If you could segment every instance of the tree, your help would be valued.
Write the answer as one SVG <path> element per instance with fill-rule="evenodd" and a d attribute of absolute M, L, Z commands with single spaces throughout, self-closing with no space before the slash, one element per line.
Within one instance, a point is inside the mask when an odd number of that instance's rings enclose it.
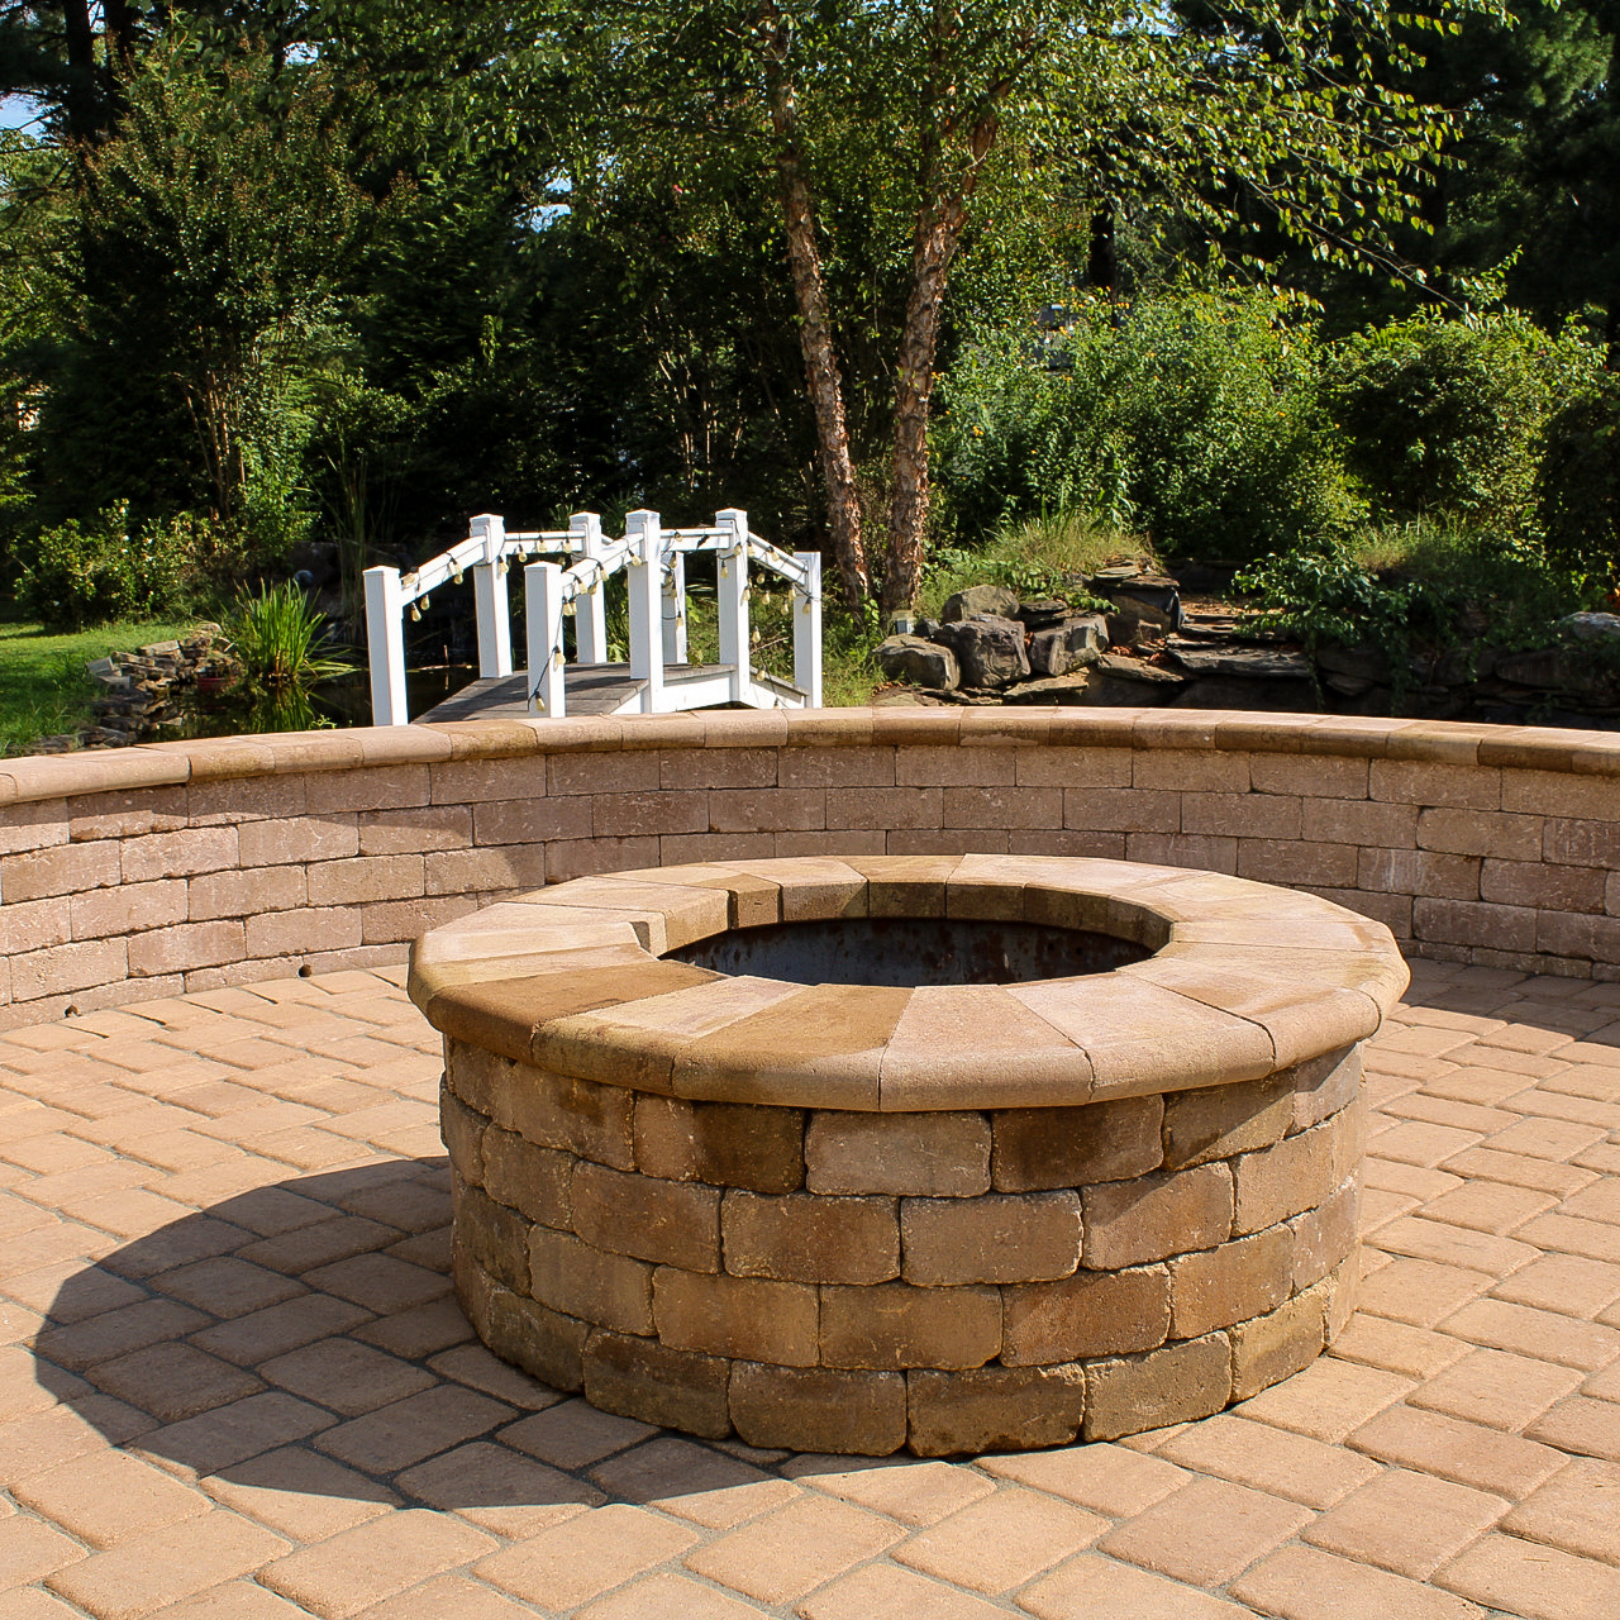
<path fill-rule="evenodd" d="M 1212 226 L 1232 219 L 1239 196 L 1324 254 L 1352 250 L 1359 234 L 1416 211 L 1410 181 L 1433 146 L 1435 119 L 1379 76 L 1390 53 L 1401 54 L 1383 0 L 1328 7 L 1269 4 L 1237 13 L 1202 5 L 1195 16 L 1115 0 L 888 0 L 830 7 L 815 0 L 703 0 L 671 9 L 666 0 L 634 0 L 602 13 L 531 11 L 527 27 L 548 49 L 572 52 L 580 83 L 602 89 L 577 114 L 600 164 L 610 167 L 628 142 L 661 142 L 691 164 L 744 160 L 772 178 L 797 309 L 807 391 L 814 410 L 829 527 L 845 596 L 854 605 L 875 592 L 887 610 L 914 601 L 920 582 L 930 501 L 928 429 L 943 310 L 960 253 L 976 232 L 994 230 L 982 199 L 1043 211 L 1076 194 L 1103 199 L 1128 189 L 1165 198 Z M 828 224 L 851 193 L 861 194 L 888 230 L 900 313 L 890 340 L 890 482 L 886 541 L 879 556 L 868 556 L 848 427 L 848 398 L 838 339 L 850 316 L 834 307 L 828 261 L 839 245 Z"/>

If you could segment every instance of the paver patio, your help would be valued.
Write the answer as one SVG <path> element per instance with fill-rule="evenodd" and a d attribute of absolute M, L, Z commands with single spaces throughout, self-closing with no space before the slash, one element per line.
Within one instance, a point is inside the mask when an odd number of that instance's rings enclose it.
<path fill-rule="evenodd" d="M 0 1035 L 0 1617 L 501 1620 L 533 1615 L 599 1620 L 991 1620 L 1216 1620 L 1258 1613 L 1298 1620 L 1451 1620 L 1487 1615 L 1592 1620 L 1620 1617 L 1620 985 L 1417 962 L 1409 998 L 1369 1050 L 1374 1119 L 1364 1205 L 1368 1242 L 1361 1308 L 1333 1351 L 1306 1372 L 1215 1418 L 1123 1442 L 952 1463 L 814 1458 L 699 1442 L 598 1413 L 503 1366 L 477 1345 L 447 1290 L 449 1190 L 435 1122 L 439 1043 L 399 989 L 403 969 L 282 980 L 97 1013 Z"/>

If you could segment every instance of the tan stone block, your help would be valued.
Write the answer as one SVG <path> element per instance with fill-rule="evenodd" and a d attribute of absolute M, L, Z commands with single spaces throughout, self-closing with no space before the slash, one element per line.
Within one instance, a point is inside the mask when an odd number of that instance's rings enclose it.
<path fill-rule="evenodd" d="M 1172 834 L 1179 832 L 1181 811 L 1179 792 L 1084 787 L 1065 789 L 1063 826 L 1068 829 L 1096 832 L 1149 833 Z"/>
<path fill-rule="evenodd" d="M 673 1349 L 656 1341 L 597 1330 L 587 1341 L 583 1357 L 584 1392 L 588 1401 L 599 1410 L 720 1440 L 732 1433 L 728 1401 L 730 1363 L 720 1358 Z"/>
<path fill-rule="evenodd" d="M 669 792 L 654 791 L 642 793 L 596 793 L 591 800 L 593 837 L 631 837 L 703 832 L 710 830 L 709 795 L 703 791 Z"/>
<path fill-rule="evenodd" d="M 1360 1276 L 1359 1254 L 1353 1252 L 1320 1286 L 1326 1289 L 1326 1310 L 1325 1333 L 1326 1341 L 1330 1346 L 1348 1325 L 1356 1307 Z"/>
<path fill-rule="evenodd" d="M 529 1292 L 529 1235 L 532 1224 L 517 1211 L 493 1200 L 481 1188 L 468 1184 L 457 1187 L 455 1202 L 455 1237 L 483 1272 L 506 1287 L 520 1293 Z"/>
<path fill-rule="evenodd" d="M 771 788 L 778 785 L 778 751 L 773 748 L 755 748 L 687 749 L 662 751 L 658 787 L 666 790 L 713 789 L 754 789 Z M 792 783 L 783 786 L 799 787 L 804 784 Z"/>
<path fill-rule="evenodd" d="M 1072 1108 L 1038 1108 L 995 1111 L 991 1116 L 993 1135 L 992 1176 L 996 1191 L 1013 1192 L 1044 1190 L 1131 1178 L 1159 1168 L 1162 1162 L 1163 1098 L 1152 1095 Z"/>
<path fill-rule="evenodd" d="M 111 838 L 142 836 L 155 832 L 177 831 L 188 825 L 187 788 L 177 785 L 123 791 L 70 796 L 66 802 L 69 836 L 74 843 Z"/>
<path fill-rule="evenodd" d="M 774 832 L 822 830 L 826 827 L 826 794 L 822 789 L 789 789 L 773 787 L 763 789 L 721 789 L 709 793 L 708 826 L 714 832 Z"/>
<path fill-rule="evenodd" d="M 1172 1259 L 1169 1263 L 1171 1279 L 1172 1337 L 1187 1340 L 1277 1308 L 1291 1293 L 1294 1236 L 1287 1226 L 1277 1226 L 1259 1234 L 1225 1243 L 1216 1248 Z"/>
<path fill-rule="evenodd" d="M 1343 1178 L 1334 1176 L 1332 1125 L 1331 1120 L 1250 1155 L 1240 1156 L 1233 1165 L 1236 1194 L 1235 1233 L 1239 1235 L 1260 1231 L 1325 1202 Z"/>
<path fill-rule="evenodd" d="M 361 908 L 362 940 L 367 945 L 401 944 L 411 942 L 430 930 L 455 922 L 479 909 L 479 900 L 469 895 L 368 903 Z"/>
<path fill-rule="evenodd" d="M 907 1432 L 907 1393 L 905 1376 L 897 1372 L 839 1371 L 818 1368 L 800 1369 L 740 1362 L 733 1367 L 729 1395 L 731 1418 L 739 1437 L 752 1446 L 811 1453 L 832 1452 L 885 1456 L 905 1445 Z"/>
<path fill-rule="evenodd" d="M 530 1295 L 538 1302 L 571 1317 L 625 1333 L 648 1335 L 654 1331 L 652 1300 L 653 1267 L 643 1262 L 599 1250 L 575 1237 L 537 1225 L 530 1231 Z"/>
<path fill-rule="evenodd" d="M 474 1186 L 482 1186 L 484 1181 L 482 1143 L 490 1122 L 486 1117 L 463 1104 L 450 1089 L 447 1082 L 441 1081 L 439 1097 L 441 1139 L 444 1143 L 453 1169 L 461 1180 Z"/>
<path fill-rule="evenodd" d="M 923 1286 L 1040 1282 L 1071 1276 L 1079 1264 L 1082 1232 L 1081 1201 L 1077 1192 L 1066 1190 L 1031 1194 L 985 1195 L 971 1199 L 904 1199 L 900 1207 L 900 1229 L 904 1255 L 903 1276 L 907 1282 Z"/>
<path fill-rule="evenodd" d="M 145 882 L 234 868 L 240 865 L 238 835 L 236 827 L 217 827 L 151 835 L 125 840 L 122 845 L 121 869 L 124 882 Z M 104 846 L 92 844 L 74 847 L 99 851 Z M 87 883 L 73 883 L 74 888 L 95 886 Z"/>
<path fill-rule="evenodd" d="M 1601 868 L 1570 865 L 1544 864 L 1540 861 L 1514 861 L 1486 858 L 1480 872 L 1480 899 L 1491 903 L 1559 911 L 1602 913 L 1608 873 Z"/>
<path fill-rule="evenodd" d="M 191 778 L 187 793 L 190 825 L 244 825 L 255 820 L 302 818 L 306 809 L 305 778 L 303 774 L 250 777 L 239 774 L 221 779 L 207 778 L 198 770 L 194 753 L 191 757 Z"/>
<path fill-rule="evenodd" d="M 527 844 L 550 844 L 560 840 L 590 842 L 592 837 L 592 800 L 588 795 L 551 799 L 520 799 L 478 803 L 473 806 L 475 843 L 480 846 L 511 846 Z M 579 872 L 594 872 L 608 869 L 598 862 L 581 866 Z"/>
<path fill-rule="evenodd" d="M 70 905 L 77 905 L 79 896 L 67 903 L 58 898 L 4 905 L 0 912 L 0 948 L 8 955 L 37 951 L 68 942 L 72 937 Z M 121 899 L 126 893 L 146 891 L 159 886 L 145 884 L 134 891 L 121 889 L 95 891 L 83 899 L 103 902 L 103 911 L 110 909 L 120 926 L 87 931 L 82 937 L 92 938 L 131 931 L 126 922 L 129 908 Z M 174 883 L 180 895 L 180 918 L 184 917 L 184 883 Z M 118 903 L 112 909 L 105 906 L 107 899 Z"/>
<path fill-rule="evenodd" d="M 763 1196 L 739 1189 L 726 1193 L 721 1215 L 725 1270 L 735 1275 L 808 1283 L 874 1284 L 898 1277 L 900 1269 L 900 1230 L 896 1198 L 800 1194 Z"/>
<path fill-rule="evenodd" d="M 68 937 L 66 930 L 71 917 L 72 937 L 79 940 L 100 938 L 170 926 L 187 920 L 187 883 L 179 878 L 144 884 L 130 884 L 73 895 L 66 910 L 60 901 L 38 902 L 39 907 L 48 908 L 62 930 L 61 938 L 41 942 L 53 945 Z M 29 908 L 7 905 L 2 915 L 14 929 L 7 949 L 18 952 L 39 947 L 22 942 L 15 933 L 19 920 L 14 914 Z"/>
<path fill-rule="evenodd" d="M 1173 1093 L 1164 1097 L 1164 1167 L 1174 1170 L 1258 1149 L 1280 1139 L 1293 1121 L 1294 1102 L 1292 1070 L 1257 1080 Z"/>
<path fill-rule="evenodd" d="M 1107 1272 L 1081 1272 L 1064 1281 L 1004 1289 L 1004 1339 L 1001 1360 L 1008 1365 L 1044 1365 L 1152 1349 L 1165 1342 L 1170 1324 L 1169 1272 L 1162 1264 Z"/>
<path fill-rule="evenodd" d="M 1296 796 L 1244 793 L 1184 793 L 1181 807 L 1181 830 L 1190 834 L 1294 840 L 1301 836 L 1302 800 Z"/>
<path fill-rule="evenodd" d="M 583 1351 L 592 1326 L 506 1289 L 497 1289 L 492 1300 L 488 1323 L 481 1336 L 492 1351 L 554 1389 L 573 1393 L 584 1388 Z"/>
<path fill-rule="evenodd" d="M 1312 1289 L 1298 1295 L 1271 1312 L 1231 1327 L 1233 1400 L 1243 1400 L 1300 1371 L 1314 1361 L 1324 1347 L 1324 1315 L 1327 1299 L 1324 1290 Z"/>
<path fill-rule="evenodd" d="M 897 748 L 895 764 L 895 779 L 898 784 L 947 787 L 1012 785 L 1015 780 L 1015 761 L 1013 749 L 1000 747 L 964 748 L 953 746 L 908 745 Z"/>
<path fill-rule="evenodd" d="M 989 1191 L 991 1130 L 984 1116 L 975 1112 L 889 1115 L 816 1110 L 811 1116 L 805 1139 L 806 1185 L 812 1193 L 971 1197 Z"/>
<path fill-rule="evenodd" d="M 1127 835 L 1127 859 L 1136 863 L 1187 868 L 1233 875 L 1237 870 L 1239 844 L 1236 838 L 1203 835 L 1132 833 Z"/>
<path fill-rule="evenodd" d="M 1043 786 L 1109 788 L 1129 788 L 1134 751 L 1126 747 L 1049 745 L 1017 748 L 1015 755 L 1016 779 L 1020 786 Z"/>
<path fill-rule="evenodd" d="M 1416 805 L 1356 798 L 1344 800 L 1324 797 L 1314 797 L 1306 801 L 1302 821 L 1302 836 L 1307 841 L 1391 848 L 1411 848 L 1415 845 L 1419 811 Z"/>
<path fill-rule="evenodd" d="M 293 912 L 273 913 L 246 917 L 246 947 L 249 958 L 299 957 L 322 951 L 348 950 L 362 943 L 362 918 L 359 912 L 346 907 L 318 908 L 303 907 Z"/>
<path fill-rule="evenodd" d="M 1352 888 L 1356 886 L 1359 846 L 1350 843 L 1304 842 L 1258 839 L 1239 840 L 1236 874 L 1243 878 L 1279 885 Z"/>
<path fill-rule="evenodd" d="M 392 856 L 356 857 L 330 862 L 311 863 L 307 868 L 309 903 L 313 905 L 359 904 L 423 896 L 425 891 L 424 858 L 419 853 Z"/>
<path fill-rule="evenodd" d="M 245 927 L 242 921 L 234 919 L 178 925 L 133 936 L 129 941 L 129 970 L 132 977 L 147 977 L 244 960 L 246 953 Z"/>
<path fill-rule="evenodd" d="M 868 1287 L 825 1286 L 821 1289 L 820 1363 L 829 1367 L 899 1369 L 919 1366 L 947 1369 L 978 1367 L 995 1358 L 1001 1349 L 1002 1306 L 999 1290 L 985 1287 L 918 1288 L 899 1281 Z"/>
<path fill-rule="evenodd" d="M 1541 858 L 1553 863 L 1602 867 L 1612 871 L 1620 868 L 1620 825 L 1612 820 L 1586 820 L 1560 816 L 1547 818 L 1542 825 Z M 1526 848 L 1521 858 L 1534 859 L 1537 853 Z M 1489 852 L 1519 855 L 1519 851 L 1493 850 Z"/>
<path fill-rule="evenodd" d="M 600 1249 L 690 1271 L 716 1272 L 720 1263 L 720 1190 L 703 1184 L 668 1181 L 585 1162 L 578 1163 L 572 1178 L 571 1201 L 574 1230 L 585 1240 Z"/>
<path fill-rule="evenodd" d="M 1011 786 L 992 787 L 954 787 L 944 789 L 943 818 L 942 825 L 947 828 L 1010 828 L 1033 829 L 1060 828 L 1063 824 L 1063 790 L 1056 788 L 1035 788 Z"/>
<path fill-rule="evenodd" d="M 804 1181 L 804 1112 L 798 1109 L 694 1102 L 642 1094 L 635 1099 L 634 1148 L 636 1167 L 646 1174 L 676 1181 L 696 1180 L 768 1194 L 784 1194 L 798 1189 Z"/>
<path fill-rule="evenodd" d="M 1367 1150 L 1370 1109 L 1367 1095 L 1364 1090 L 1357 1098 L 1323 1124 L 1330 1137 L 1330 1164 L 1331 1184 L 1334 1188 L 1348 1179 L 1360 1177 Z"/>
<path fill-rule="evenodd" d="M 1246 794 L 1251 788 L 1249 757 L 1246 753 L 1209 749 L 1177 748 L 1139 750 L 1134 756 L 1132 785 L 1135 790 L 1163 790 Z"/>
<path fill-rule="evenodd" d="M 918 1456 L 974 1455 L 1072 1444 L 1079 1430 L 1084 1408 L 1084 1372 L 1079 1366 L 1014 1368 L 996 1367 L 959 1371 L 913 1370 L 907 1374 L 908 1418 L 908 1449 Z"/>
<path fill-rule="evenodd" d="M 1369 762 L 1366 757 L 1256 752 L 1251 756 L 1250 767 L 1251 782 L 1256 793 L 1281 794 L 1348 799 L 1367 797 Z"/>
<path fill-rule="evenodd" d="M 1543 819 L 1537 816 L 1499 813 L 1475 810 L 1434 807 L 1422 810 L 1418 820 L 1417 843 L 1420 848 L 1459 855 L 1539 862 L 1543 853 Z M 1573 864 L 1605 864 L 1577 859 Z"/>
<path fill-rule="evenodd" d="M 815 1366 L 817 1358 L 818 1299 L 814 1287 L 773 1280 L 696 1274 L 660 1266 L 654 1277 L 654 1312 L 658 1337 L 673 1348 L 732 1358 L 803 1367 Z"/>
<path fill-rule="evenodd" d="M 546 878 L 546 850 L 543 843 L 469 849 L 430 851 L 425 856 L 425 885 L 427 895 L 454 895 L 472 892 L 488 893 L 513 889 L 532 889 L 544 883 Z"/>
<path fill-rule="evenodd" d="M 460 1041 L 450 1043 L 449 1081 L 459 1096 L 507 1130 L 515 1131 L 537 1146 L 555 1148 L 622 1170 L 634 1169 L 633 1128 L 635 1093 L 623 1088 L 576 1080 L 489 1053 Z"/>
<path fill-rule="evenodd" d="M 935 787 L 890 786 L 829 795 L 826 810 L 826 824 L 829 830 L 843 831 L 911 829 L 940 829 L 943 824 L 944 807 L 943 789 Z"/>
<path fill-rule="evenodd" d="M 365 856 L 464 849 L 473 843 L 473 821 L 471 808 L 465 804 L 438 803 L 399 809 L 368 812 L 359 826 L 359 853 Z"/>
<path fill-rule="evenodd" d="M 1086 1367 L 1086 1405 L 1083 1433 L 1085 1440 L 1107 1440 L 1208 1416 L 1222 1409 L 1230 1399 L 1232 1378 L 1230 1345 L 1226 1333 L 1212 1333 L 1206 1337 L 1172 1344 L 1142 1354 L 1090 1362 Z"/>
<path fill-rule="evenodd" d="M 498 1201 L 522 1212 L 531 1220 L 562 1231 L 572 1229 L 571 1184 L 576 1161 L 572 1154 L 556 1149 L 539 1147 L 517 1134 L 490 1124 L 483 1134 L 480 1146 L 481 1180 L 487 1192 Z"/>
<path fill-rule="evenodd" d="M 544 755 L 502 757 L 458 759 L 429 765 L 433 805 L 469 805 L 496 799 L 539 798 L 546 795 L 549 757 Z"/>
<path fill-rule="evenodd" d="M 1295 1134 L 1317 1124 L 1351 1103 L 1359 1095 L 1364 1069 L 1363 1048 L 1359 1044 L 1351 1048 L 1331 1053 L 1297 1066 L 1291 1072 L 1294 1087 L 1293 1116 L 1289 1134 Z"/>
<path fill-rule="evenodd" d="M 306 784 L 306 804 L 311 813 L 353 810 L 366 812 L 429 804 L 430 795 L 429 767 L 425 764 L 395 764 L 372 768 L 310 772 Z"/>
<path fill-rule="evenodd" d="M 67 845 L 6 856 L 0 860 L 0 892 L 5 904 L 58 897 L 87 890 L 112 887 L 123 881 L 143 881 L 138 877 L 122 877 L 119 842 L 109 840 L 86 844 Z M 151 877 L 171 876 L 165 872 L 154 872 Z"/>
<path fill-rule="evenodd" d="M 1503 773 L 1498 769 L 1462 764 L 1444 764 L 1402 760 L 1377 759 L 1370 762 L 1369 789 L 1370 797 L 1397 803 L 1489 810 L 1487 811 L 1530 809 L 1530 805 L 1506 803 L 1503 796 Z"/>
<path fill-rule="evenodd" d="M 892 786 L 894 782 L 894 748 L 886 747 L 832 745 L 805 747 L 791 746 L 778 753 L 778 781 L 783 787 L 868 788 Z"/>
<path fill-rule="evenodd" d="M 1346 1182 L 1321 1206 L 1297 1216 L 1288 1223 L 1295 1235 L 1293 1270 L 1293 1288 L 1298 1293 L 1313 1286 L 1353 1253 L 1357 1240 L 1360 1199 L 1359 1183 L 1353 1179 Z"/>
<path fill-rule="evenodd" d="M 46 996 L 66 994 L 123 980 L 128 973 L 128 942 L 121 938 L 60 945 L 10 958 L 12 999 L 20 1003 L 32 1002 Z M 136 940 L 149 936 L 135 936 Z"/>
<path fill-rule="evenodd" d="M 238 870 L 199 875 L 191 879 L 188 886 L 188 915 L 192 922 L 304 908 L 308 902 L 304 868 L 288 865 L 260 870 Z"/>
<path fill-rule="evenodd" d="M 1091 1270 L 1115 1270 L 1222 1243 L 1232 1234 L 1233 1178 L 1227 1164 L 1217 1162 L 1177 1172 L 1144 1176 L 1133 1181 L 1101 1184 L 1083 1189 L 1085 1228 L 1083 1264 Z"/>

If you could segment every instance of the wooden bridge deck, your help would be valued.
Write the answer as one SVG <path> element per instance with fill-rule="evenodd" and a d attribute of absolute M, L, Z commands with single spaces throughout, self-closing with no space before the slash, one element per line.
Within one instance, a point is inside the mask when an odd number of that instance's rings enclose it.
<path fill-rule="evenodd" d="M 528 715 L 525 672 L 477 679 L 415 719 L 420 722 L 442 722 L 495 718 L 522 718 Z M 628 664 L 569 664 L 565 674 L 566 712 L 570 715 L 609 715 L 619 713 L 638 698 L 648 682 L 631 676 Z M 666 666 L 665 687 L 677 690 L 683 683 L 702 682 L 730 673 L 729 665 L 671 665 Z"/>

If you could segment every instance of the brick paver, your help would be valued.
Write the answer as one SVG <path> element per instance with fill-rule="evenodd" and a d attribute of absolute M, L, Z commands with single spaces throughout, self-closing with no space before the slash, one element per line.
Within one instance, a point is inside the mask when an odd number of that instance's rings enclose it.
<path fill-rule="evenodd" d="M 1362 1306 L 1327 1359 L 1223 1415 L 1117 1444 L 947 1462 L 787 1456 L 659 1432 L 549 1391 L 483 1351 L 448 1294 L 448 1177 L 433 1134 L 439 1043 L 402 996 L 399 971 L 349 972 L 155 1001 L 0 1035 L 0 1616 L 5 1620 L 300 1620 L 748 1620 L 1239 1620 L 1588 1620 L 1620 1614 L 1620 1033 L 1616 986 L 1418 962 L 1413 991 L 1369 1052 L 1370 1137 Z"/>

